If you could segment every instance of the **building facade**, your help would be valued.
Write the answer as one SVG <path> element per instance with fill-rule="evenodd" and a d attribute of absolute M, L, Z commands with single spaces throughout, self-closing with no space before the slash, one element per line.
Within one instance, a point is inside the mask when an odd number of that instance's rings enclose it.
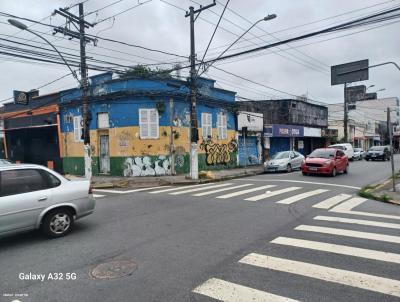
<path fill-rule="evenodd" d="M 173 174 L 189 173 L 190 119 L 190 107 L 186 82 L 177 80 L 121 79 L 112 80 L 106 77 L 97 79 L 91 86 L 91 95 L 89 105 L 91 115 L 90 128 L 90 138 L 92 149 L 92 170 L 94 175 L 100 174 L 133 177 L 144 176 L 159 176 Z M 198 79 L 199 89 L 197 111 L 199 137 L 198 160 L 199 170 L 209 170 L 236 167 L 238 145 L 234 110 L 235 92 L 214 88 L 214 80 Z M 60 92 L 60 126 L 61 130 L 60 151 L 63 162 L 64 173 L 84 174 L 84 149 L 81 137 L 82 127 L 82 115 L 79 89 Z"/>

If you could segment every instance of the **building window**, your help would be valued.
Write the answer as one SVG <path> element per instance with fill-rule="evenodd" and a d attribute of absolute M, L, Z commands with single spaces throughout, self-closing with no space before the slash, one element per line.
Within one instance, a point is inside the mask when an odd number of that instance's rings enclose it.
<path fill-rule="evenodd" d="M 74 138 L 75 142 L 81 142 L 83 141 L 81 137 L 82 137 L 82 117 L 80 116 L 74 116 L 73 120 Z"/>
<path fill-rule="evenodd" d="M 227 139 L 227 115 L 223 114 L 218 114 L 217 117 L 217 123 L 218 135 L 218 139 Z"/>
<path fill-rule="evenodd" d="M 101 129 L 109 128 L 109 114 L 107 113 L 98 113 L 98 128 Z"/>
<path fill-rule="evenodd" d="M 139 116 L 140 138 L 143 139 L 158 139 L 159 137 L 159 118 L 157 109 L 139 109 Z"/>
<path fill-rule="evenodd" d="M 202 113 L 201 117 L 202 129 L 202 137 L 205 138 L 212 138 L 212 115 L 209 113 Z"/>

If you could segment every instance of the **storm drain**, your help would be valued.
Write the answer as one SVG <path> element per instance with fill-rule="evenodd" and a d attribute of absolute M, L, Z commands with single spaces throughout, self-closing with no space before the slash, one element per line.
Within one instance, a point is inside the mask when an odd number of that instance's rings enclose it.
<path fill-rule="evenodd" d="M 136 270 L 138 266 L 136 262 L 128 260 L 114 260 L 108 262 L 102 263 L 98 265 L 93 269 L 91 270 L 90 274 L 92 278 L 99 279 L 114 279 L 123 277 L 132 274 Z"/>

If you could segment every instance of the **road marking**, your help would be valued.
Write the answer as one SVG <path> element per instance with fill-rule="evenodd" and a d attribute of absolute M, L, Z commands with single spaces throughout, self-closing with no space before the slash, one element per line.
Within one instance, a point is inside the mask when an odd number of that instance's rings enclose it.
<path fill-rule="evenodd" d="M 313 207 L 323 209 L 328 209 L 347 199 L 351 197 L 351 195 L 345 194 L 339 194 L 314 205 L 313 206 Z"/>
<path fill-rule="evenodd" d="M 245 302 L 249 301 L 266 302 L 295 302 L 298 300 L 295 300 L 280 296 L 248 287 L 218 279 L 217 278 L 213 278 L 208 280 L 199 286 L 194 289 L 193 292 L 210 297 L 217 300 L 229 302 Z"/>
<path fill-rule="evenodd" d="M 321 194 L 325 192 L 327 192 L 330 190 L 322 189 L 318 189 L 316 190 L 307 192 L 290 197 L 279 201 L 276 203 L 283 204 L 291 204 L 303 199 L 317 195 Z"/>
<path fill-rule="evenodd" d="M 328 186 L 340 187 L 345 188 L 349 188 L 359 190 L 362 188 L 360 187 L 352 186 L 337 184 L 322 183 L 318 182 L 302 181 L 295 180 L 279 179 L 270 179 L 266 180 L 258 179 L 245 178 L 241 178 L 236 180 L 254 181 L 261 182 L 266 182 L 270 181 L 275 182 L 288 182 L 297 183 L 312 184 Z"/>
<path fill-rule="evenodd" d="M 177 195 L 194 192 L 216 188 L 223 187 L 231 185 L 233 185 L 233 183 L 222 183 L 224 184 L 212 185 L 206 187 L 196 188 L 195 188 L 187 190 L 177 192 L 169 193 L 171 195 Z"/>
<path fill-rule="evenodd" d="M 281 194 L 297 190 L 301 189 L 301 187 L 289 187 L 289 188 L 268 192 L 248 198 L 244 199 L 247 201 L 257 201 L 271 197 Z"/>
<path fill-rule="evenodd" d="M 247 190 L 243 190 L 227 194 L 219 196 L 218 196 L 215 198 L 225 199 L 242 195 L 253 192 L 265 189 L 276 187 L 275 185 L 267 185 L 259 187 L 248 189 Z"/>
<path fill-rule="evenodd" d="M 207 184 L 188 185 L 189 186 L 178 186 L 172 187 L 174 188 L 160 190 L 149 192 L 151 194 L 156 194 L 160 193 L 169 192 L 171 191 L 184 189 L 197 187 L 201 187 L 209 185 L 209 183 L 205 183 Z"/>
<path fill-rule="evenodd" d="M 329 216 L 317 216 L 312 219 L 326 221 L 336 222 L 354 224 L 369 226 L 374 226 L 379 227 L 396 229 L 400 229 L 400 224 L 381 222 L 377 221 L 363 220 L 346 218 Z"/>
<path fill-rule="evenodd" d="M 331 211 L 337 212 L 337 211 L 341 212 L 342 211 L 351 211 L 354 207 L 358 206 L 366 201 L 367 201 L 367 199 L 359 197 L 354 197 L 338 205 L 330 210 Z"/>
<path fill-rule="evenodd" d="M 96 192 L 112 193 L 119 194 L 126 194 L 136 192 L 145 191 L 154 189 L 170 187 L 171 186 L 157 186 L 155 187 L 149 187 L 136 189 L 130 190 L 124 190 L 126 191 L 118 190 L 100 189 L 96 189 L 92 191 Z"/>
<path fill-rule="evenodd" d="M 400 237 L 375 233 L 363 232 L 359 231 L 355 231 L 344 229 L 333 228 L 327 227 L 323 227 L 307 225 L 300 225 L 295 228 L 295 230 L 314 232 L 335 235 L 349 237 L 359 238 L 364 239 L 381 241 L 393 243 L 400 243 Z"/>
<path fill-rule="evenodd" d="M 231 187 L 226 188 L 218 189 L 211 191 L 199 193 L 192 195 L 195 196 L 203 196 L 212 194 L 225 191 L 239 188 L 246 187 L 253 185 L 254 184 L 244 184 L 242 185 Z"/>
<path fill-rule="evenodd" d="M 93 197 L 96 198 L 100 198 L 105 196 L 106 195 L 94 194 L 93 193 Z"/>
<path fill-rule="evenodd" d="M 306 240 L 284 237 L 279 237 L 271 241 L 271 243 L 308 249 L 338 254 L 357 257 L 375 260 L 395 263 L 400 264 L 400 254 L 385 252 L 374 250 L 353 247 L 342 245 L 333 244 L 314 241 Z"/>
<path fill-rule="evenodd" d="M 336 211 L 338 210 L 333 211 L 333 209 L 329 210 L 332 211 L 336 213 L 347 214 L 358 215 L 362 216 L 375 217 L 391 219 L 400 220 L 400 216 L 391 215 L 375 213 L 366 212 L 356 211 Z"/>
<path fill-rule="evenodd" d="M 273 257 L 252 253 L 243 258 L 238 262 L 250 265 L 294 274 L 345 285 L 381 293 L 398 297 L 400 297 L 400 281 L 392 279 L 345 270 L 328 267 L 309 263 Z"/>

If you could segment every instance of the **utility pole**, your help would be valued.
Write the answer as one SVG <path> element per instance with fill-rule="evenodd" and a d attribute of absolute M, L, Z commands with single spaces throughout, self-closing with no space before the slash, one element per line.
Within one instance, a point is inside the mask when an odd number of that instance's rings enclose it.
<path fill-rule="evenodd" d="M 348 143 L 348 96 L 347 87 L 347 83 L 345 83 L 344 86 L 344 119 L 343 123 L 344 127 L 344 142 Z"/>
<path fill-rule="evenodd" d="M 390 144 L 390 148 L 391 164 L 392 176 L 393 192 L 396 192 L 395 178 L 394 167 L 394 163 L 393 144 L 393 139 L 391 123 L 390 108 L 389 106 L 387 109 L 387 121 L 389 137 Z"/>
<path fill-rule="evenodd" d="M 68 24 L 73 24 L 77 29 L 79 25 L 79 32 L 73 31 L 66 27 L 60 27 L 54 28 L 54 33 L 61 33 L 70 37 L 75 38 L 80 40 L 80 68 L 81 78 L 80 82 L 82 109 L 82 127 L 83 131 L 82 135 L 84 143 L 84 153 L 85 175 L 86 179 L 91 179 L 92 175 L 92 162 L 90 140 L 90 120 L 91 120 L 88 103 L 88 90 L 89 86 L 88 79 L 88 70 L 86 62 L 86 43 L 93 42 L 95 45 L 98 40 L 85 36 L 85 28 L 94 27 L 94 25 L 84 20 L 84 12 L 83 3 L 79 3 L 79 17 L 71 13 L 66 9 L 60 8 L 59 10 L 55 10 L 55 13 L 60 15 L 66 18 Z"/>
<path fill-rule="evenodd" d="M 174 128 L 173 121 L 174 105 L 174 101 L 173 97 L 170 97 L 169 103 L 170 127 L 170 144 L 169 151 L 170 157 L 171 175 L 175 175 L 175 170 L 174 145 Z"/>
<path fill-rule="evenodd" d="M 191 121 L 190 130 L 190 178 L 195 180 L 198 179 L 198 132 L 197 109 L 197 99 L 196 76 L 196 64 L 195 41 L 195 37 L 194 24 L 199 14 L 204 10 L 216 5 L 215 0 L 214 0 L 213 4 L 208 5 L 204 7 L 201 5 L 199 9 L 195 10 L 193 6 L 189 6 L 189 12 L 186 12 L 185 17 L 190 17 L 190 66 L 191 64 L 190 73 L 190 101 L 191 99 L 190 116 Z"/>

